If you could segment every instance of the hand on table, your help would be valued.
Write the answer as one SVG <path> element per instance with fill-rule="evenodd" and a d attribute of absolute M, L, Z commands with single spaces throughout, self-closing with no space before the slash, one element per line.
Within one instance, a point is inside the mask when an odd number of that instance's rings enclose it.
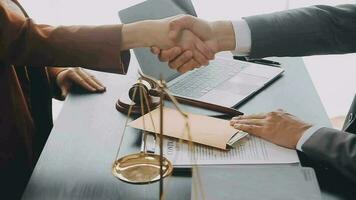
<path fill-rule="evenodd" d="M 63 99 L 66 97 L 73 85 L 77 85 L 86 90 L 93 93 L 101 93 L 105 91 L 106 89 L 104 85 L 92 75 L 87 72 L 78 66 L 77 68 L 68 68 L 62 71 L 57 75 L 56 82 L 61 91 L 61 98 Z"/>
<path fill-rule="evenodd" d="M 311 127 L 311 125 L 300 120 L 294 116 L 281 110 L 276 110 L 278 111 L 267 113 L 234 117 L 230 122 L 231 126 L 239 130 L 241 130 L 281 146 L 293 149 L 295 149 L 298 142 L 301 137 L 305 131 Z"/>
<path fill-rule="evenodd" d="M 223 51 L 231 50 L 235 49 L 235 37 L 231 22 L 225 21 L 209 22 L 192 16 L 186 15 L 180 15 L 170 20 L 169 27 L 169 37 L 174 40 L 177 40 L 184 37 L 197 37 L 204 42 L 207 48 L 214 54 L 218 52 Z M 152 53 L 156 54 L 161 61 L 169 62 L 169 66 L 173 69 L 177 69 L 178 71 L 185 72 L 202 66 L 201 62 L 197 62 L 194 57 L 191 53 L 189 48 L 182 48 L 181 51 L 178 51 L 174 48 L 163 50 L 158 46 L 153 46 L 151 49 Z M 195 35 L 183 35 L 188 30 Z M 214 58 L 213 56 L 210 60 Z"/>

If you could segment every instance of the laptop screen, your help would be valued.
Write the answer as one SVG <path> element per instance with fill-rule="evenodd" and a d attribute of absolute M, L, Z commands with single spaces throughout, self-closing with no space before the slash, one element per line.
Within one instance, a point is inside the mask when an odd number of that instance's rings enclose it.
<path fill-rule="evenodd" d="M 143 20 L 152 19 L 159 19 L 177 15 L 182 14 L 187 14 L 196 15 L 192 2 L 189 0 L 147 0 L 147 1 L 119 11 L 119 16 L 123 24 L 124 23 L 130 23 Z M 167 63 L 160 62 L 157 57 L 151 53 L 149 48 L 138 48 L 133 50 L 134 51 L 143 73 L 159 79 L 161 75 L 166 81 L 170 81 L 181 74 L 175 70 L 170 69 Z"/>

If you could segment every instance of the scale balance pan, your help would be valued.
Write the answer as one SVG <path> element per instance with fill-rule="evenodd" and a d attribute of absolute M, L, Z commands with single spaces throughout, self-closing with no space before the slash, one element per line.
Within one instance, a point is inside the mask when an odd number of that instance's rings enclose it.
<path fill-rule="evenodd" d="M 160 156 L 155 154 L 148 153 L 144 153 L 140 152 L 142 153 L 133 154 L 125 156 L 115 161 L 112 168 L 112 172 L 114 176 L 123 181 L 133 184 L 146 184 L 161 180 L 160 179 Z M 173 170 L 173 166 L 169 160 L 164 157 L 162 163 L 163 169 L 163 179 L 171 174 Z"/>

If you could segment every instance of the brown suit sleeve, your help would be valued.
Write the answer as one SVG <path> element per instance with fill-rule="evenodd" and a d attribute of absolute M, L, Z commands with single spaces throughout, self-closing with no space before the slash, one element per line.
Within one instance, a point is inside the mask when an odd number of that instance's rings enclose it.
<path fill-rule="evenodd" d="M 121 73 L 126 73 L 129 59 L 129 52 L 121 52 L 121 25 L 87 26 L 62 26 L 56 27 L 45 25 L 40 25 L 36 24 L 30 19 L 23 16 L 15 11 L 5 3 L 0 2 L 0 62 L 16 65 L 49 66 L 79 66 L 106 71 L 115 71 Z"/>

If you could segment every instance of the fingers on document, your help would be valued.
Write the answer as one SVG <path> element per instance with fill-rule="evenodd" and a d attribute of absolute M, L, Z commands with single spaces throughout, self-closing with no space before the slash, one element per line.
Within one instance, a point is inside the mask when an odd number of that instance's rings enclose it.
<path fill-rule="evenodd" d="M 236 117 L 233 117 L 232 120 L 247 119 L 262 119 L 266 118 L 267 114 L 265 113 L 261 113 L 259 114 L 244 115 L 240 115 Z"/>
<path fill-rule="evenodd" d="M 250 125 L 263 126 L 265 123 L 264 124 L 265 120 L 263 119 L 240 119 L 236 120 L 231 120 L 231 125 L 240 124 Z"/>
<path fill-rule="evenodd" d="M 239 130 L 243 131 L 256 136 L 260 136 L 260 134 L 259 134 L 262 128 L 262 126 L 253 125 L 241 124 L 235 124 L 234 127 L 235 128 Z"/>
<path fill-rule="evenodd" d="M 265 122 L 266 114 L 262 113 L 264 114 L 256 114 L 243 116 L 243 115 L 232 118 L 230 122 L 230 125 L 239 130 L 244 131 L 253 135 L 259 136 L 262 129 L 265 124 Z"/>

